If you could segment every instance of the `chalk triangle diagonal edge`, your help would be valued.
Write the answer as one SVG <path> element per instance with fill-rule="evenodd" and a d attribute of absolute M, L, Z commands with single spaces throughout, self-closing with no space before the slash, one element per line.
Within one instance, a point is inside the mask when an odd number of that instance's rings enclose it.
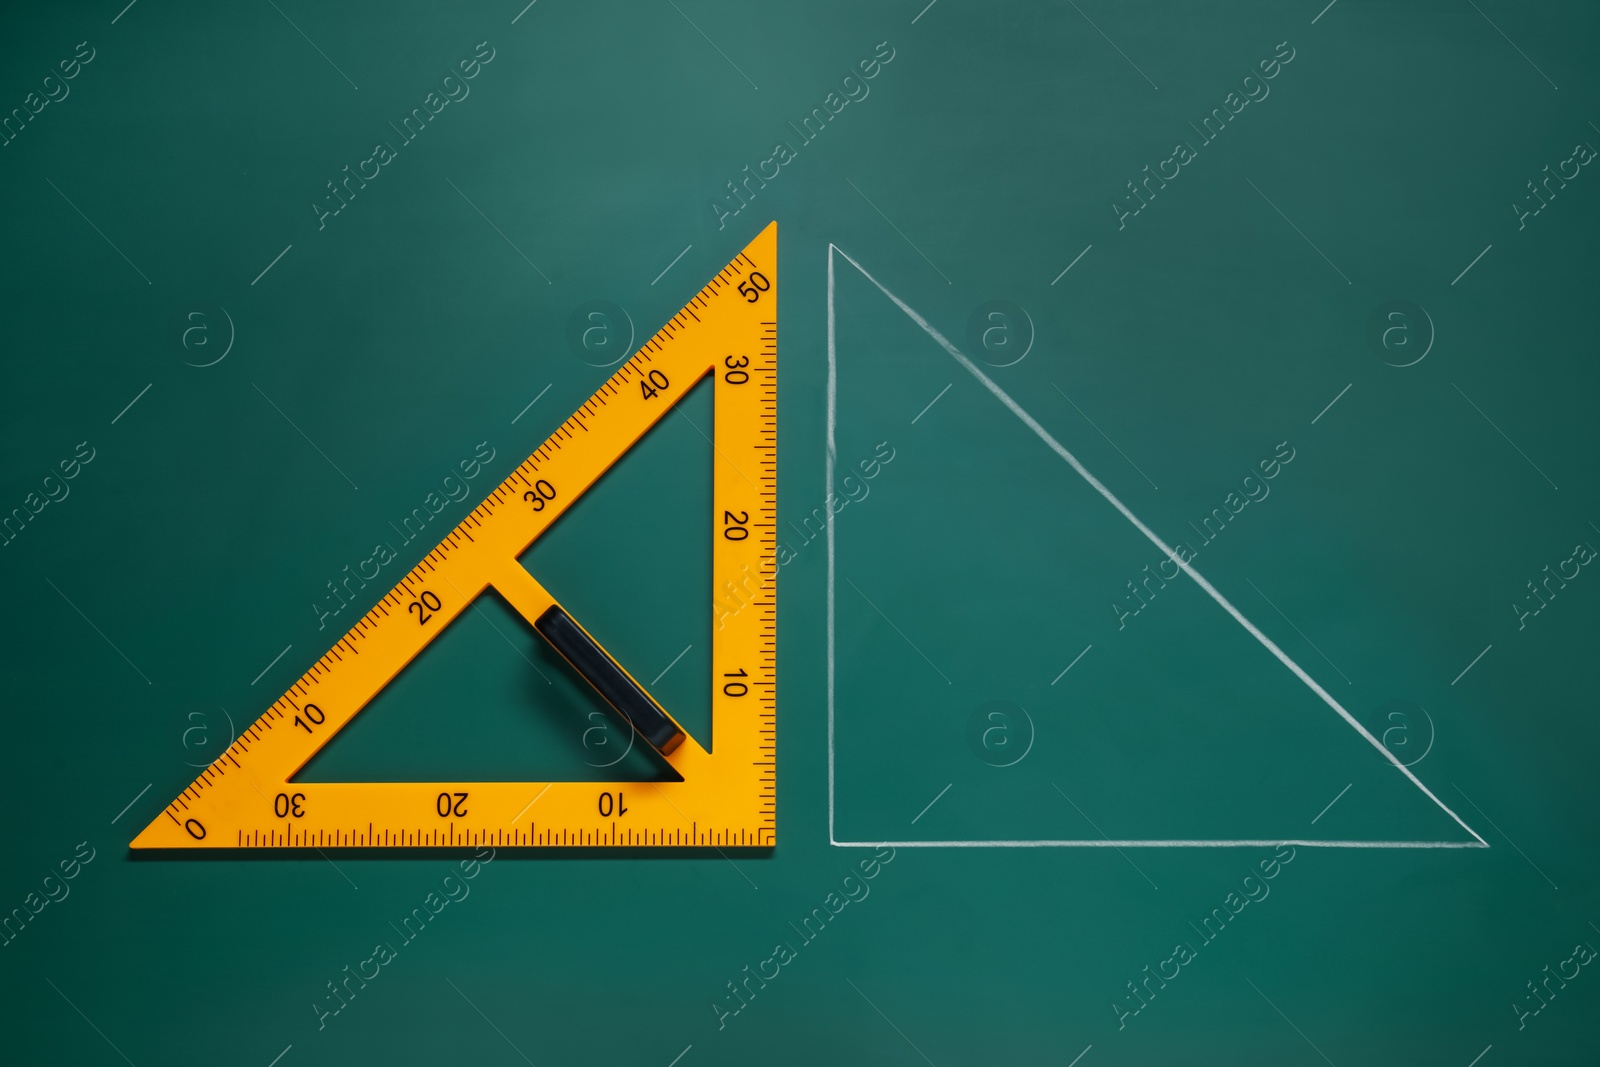
<path fill-rule="evenodd" d="M 1488 844 L 1324 688 L 1251 621 L 1190 563 L 1175 551 L 996 382 L 917 311 L 900 298 L 847 253 L 830 243 L 827 267 L 827 389 L 826 492 L 832 497 L 836 447 L 837 399 L 837 356 L 835 322 L 835 277 L 837 256 L 847 262 L 948 354 L 1143 536 L 1166 556 L 1214 602 L 1343 721 L 1375 749 L 1415 787 L 1469 835 L 1471 840 L 1403 841 L 1243 839 L 930 840 L 842 841 L 835 836 L 835 611 L 836 548 L 834 523 L 826 525 L 828 568 L 827 609 L 827 681 L 829 824 L 830 843 L 842 846 L 890 845 L 900 847 L 1215 847 L 1288 844 L 1316 847 L 1385 848 L 1489 848 Z"/>
<path fill-rule="evenodd" d="M 775 841 L 777 270 L 777 226 L 772 222 L 751 242 L 158 816 L 131 842 L 134 848 L 513 846 L 771 846 Z M 293 781 L 300 769 L 454 619 L 490 588 L 532 624 L 561 606 L 518 559 L 581 495 L 709 374 L 714 380 L 711 546 L 714 619 L 710 622 L 713 734 L 709 752 L 691 737 L 662 747 L 681 782 L 444 782 L 354 783 Z"/>

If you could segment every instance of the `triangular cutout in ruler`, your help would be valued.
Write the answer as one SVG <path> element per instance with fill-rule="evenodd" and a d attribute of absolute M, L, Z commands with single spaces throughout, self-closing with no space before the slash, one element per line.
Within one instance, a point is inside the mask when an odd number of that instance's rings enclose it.
<path fill-rule="evenodd" d="M 509 846 L 771 846 L 775 840 L 777 229 L 773 222 L 755 239 L 228 749 L 136 837 L 133 848 Z M 588 656 L 590 677 L 610 675 L 662 730 L 653 740 L 683 780 L 676 782 L 501 782 L 353 783 L 295 782 L 297 772 L 456 617 L 491 587 L 571 660 Z M 714 375 L 711 669 L 713 712 L 711 752 L 687 735 L 518 562 L 522 553 L 693 387 L 708 374 Z"/>

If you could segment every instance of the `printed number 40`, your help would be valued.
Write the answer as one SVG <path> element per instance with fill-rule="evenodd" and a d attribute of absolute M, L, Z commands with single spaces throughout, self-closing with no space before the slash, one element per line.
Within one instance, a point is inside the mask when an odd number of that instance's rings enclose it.
<path fill-rule="evenodd" d="M 640 380 L 642 398 L 647 399 L 653 399 L 658 395 L 658 391 L 667 389 L 669 385 L 669 380 L 665 374 L 658 369 L 653 369 Z"/>

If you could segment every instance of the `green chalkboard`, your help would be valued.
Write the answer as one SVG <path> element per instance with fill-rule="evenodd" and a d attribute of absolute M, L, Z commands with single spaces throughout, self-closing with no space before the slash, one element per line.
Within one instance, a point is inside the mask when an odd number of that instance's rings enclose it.
<path fill-rule="evenodd" d="M 1562 1064 L 1594 1063 L 1600 1024 L 1594 643 L 1600 632 L 1593 316 L 1599 198 L 1594 6 L 1497 0 L 988 4 L 960 0 L 744 5 L 719 0 L 351 5 L 117 1 L 20 7 L 0 17 L 0 189 L 5 195 L 0 431 L 4 876 L 0 881 L 1 1060 L 81 1064 L 589 1063 Z M 346 580 L 373 561 L 396 580 L 771 219 L 781 232 L 778 834 L 772 850 L 133 855 L 126 842 L 388 589 Z M 693 430 L 712 400 L 693 395 L 523 560 L 695 734 L 709 731 L 709 444 Z M 596 754 L 592 698 L 513 611 L 487 597 L 306 769 L 309 779 L 659 779 L 660 762 Z"/>

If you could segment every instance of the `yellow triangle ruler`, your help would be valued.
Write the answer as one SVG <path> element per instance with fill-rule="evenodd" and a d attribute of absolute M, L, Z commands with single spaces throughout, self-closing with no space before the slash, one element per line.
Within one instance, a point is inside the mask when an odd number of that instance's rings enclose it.
<path fill-rule="evenodd" d="M 134 848 L 510 846 L 771 846 L 775 839 L 777 230 L 773 222 L 754 240 L 149 825 L 131 842 Z M 478 596 L 491 588 L 522 614 L 682 777 L 678 782 L 505 782 L 333 783 L 292 781 L 309 760 Z M 738 610 L 721 610 L 711 624 L 712 751 L 687 734 L 522 565 L 518 557 L 693 387 L 714 375 L 712 601 L 736 589 Z"/>

